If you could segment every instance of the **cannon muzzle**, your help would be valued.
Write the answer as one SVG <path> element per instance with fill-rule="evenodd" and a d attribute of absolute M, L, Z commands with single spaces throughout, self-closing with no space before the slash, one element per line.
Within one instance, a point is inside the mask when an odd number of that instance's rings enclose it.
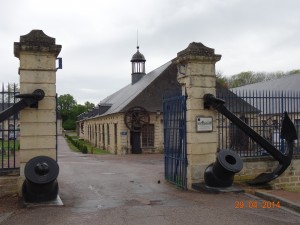
<path fill-rule="evenodd" d="M 241 158 L 240 158 L 238 154 L 230 150 L 221 150 L 217 155 L 216 161 L 208 166 L 205 171 L 204 176 L 205 183 L 207 186 L 214 187 L 229 187 L 233 184 L 234 175 L 242 170 L 243 166 L 243 162 Z"/>
<path fill-rule="evenodd" d="M 58 194 L 58 187 L 57 178 L 59 171 L 59 167 L 56 161 L 49 157 L 45 156 L 37 156 L 28 161 L 25 167 L 24 171 L 26 180 L 24 182 L 22 187 L 22 191 L 23 197 L 26 202 L 36 202 L 34 203 L 50 201 L 56 199 Z"/>

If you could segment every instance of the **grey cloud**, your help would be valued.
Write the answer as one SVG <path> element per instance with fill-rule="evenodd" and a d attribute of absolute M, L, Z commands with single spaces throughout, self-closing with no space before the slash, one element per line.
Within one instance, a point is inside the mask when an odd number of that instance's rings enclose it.
<path fill-rule="evenodd" d="M 197 41 L 215 49 L 216 53 L 223 55 L 221 61 L 216 64 L 217 70 L 221 70 L 226 75 L 232 75 L 239 72 L 249 70 L 259 71 L 264 70 L 269 71 L 299 69 L 300 47 L 299 41 L 300 27 L 299 1 L 288 0 L 284 1 L 278 0 L 229 0 L 225 1 L 219 0 L 168 0 L 164 1 L 156 0 L 139 2 L 134 0 L 120 1 L 116 4 L 112 1 L 96 1 L 88 0 L 83 3 L 75 0 L 69 8 L 69 1 L 44 1 L 51 7 L 43 7 L 30 0 L 13 0 L 5 2 L 4 6 L 0 8 L 0 25 L 2 34 L 0 36 L 0 66 L 2 70 L 0 75 L 1 81 L 17 80 L 18 59 L 13 56 L 13 42 L 18 40 L 20 35 L 24 35 L 32 29 L 43 29 L 46 34 L 56 38 L 56 42 L 62 45 L 63 70 L 57 72 L 57 88 L 58 94 L 70 93 L 79 103 L 94 98 L 96 103 L 110 94 L 129 83 L 131 70 L 130 59 L 136 50 L 136 30 L 139 29 L 139 40 L 140 50 L 146 57 L 146 70 L 149 72 L 175 57 L 178 52 L 187 47 L 190 42 Z M 60 3 L 61 7 L 53 7 L 56 2 Z"/>

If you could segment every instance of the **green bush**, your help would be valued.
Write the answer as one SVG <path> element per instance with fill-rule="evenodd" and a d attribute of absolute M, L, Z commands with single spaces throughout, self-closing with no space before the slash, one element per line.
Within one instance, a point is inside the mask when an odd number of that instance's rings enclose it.
<path fill-rule="evenodd" d="M 69 140 L 71 144 L 77 148 L 78 150 L 84 154 L 87 154 L 88 152 L 88 148 L 85 144 L 78 140 L 75 140 L 70 136 L 66 134 L 65 137 Z"/>
<path fill-rule="evenodd" d="M 65 136 L 69 143 L 70 144 L 74 147 L 72 147 L 73 151 L 75 148 L 80 152 L 84 154 L 90 153 L 93 154 L 108 154 L 110 153 L 104 150 L 98 149 L 92 146 L 87 142 L 81 139 L 78 139 L 78 137 L 70 136 L 66 134 L 65 135 Z"/>
<path fill-rule="evenodd" d="M 87 154 L 88 153 L 88 149 L 86 145 L 84 145 L 82 152 L 83 154 Z"/>

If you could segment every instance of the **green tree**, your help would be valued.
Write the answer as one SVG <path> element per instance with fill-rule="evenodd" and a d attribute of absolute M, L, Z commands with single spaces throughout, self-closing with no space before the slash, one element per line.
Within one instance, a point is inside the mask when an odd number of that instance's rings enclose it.
<path fill-rule="evenodd" d="M 223 73 L 219 71 L 217 71 L 216 75 L 216 79 L 219 84 L 226 88 L 228 88 L 229 84 L 228 86 L 228 80 L 224 75 L 223 77 Z"/>
<path fill-rule="evenodd" d="M 63 117 L 63 113 L 64 115 L 68 115 L 73 109 L 77 104 L 76 99 L 75 101 L 74 97 L 69 94 L 67 94 L 59 96 L 58 101 L 58 109 Z"/>
<path fill-rule="evenodd" d="M 75 101 L 74 97 L 69 94 L 67 94 L 59 96 L 58 101 L 58 109 L 61 115 L 63 122 L 63 128 L 66 130 L 72 130 L 76 129 L 76 120 L 78 115 L 86 111 L 86 106 L 84 105 L 77 104 L 76 99 Z"/>
<path fill-rule="evenodd" d="M 300 74 L 300 70 L 298 69 L 294 70 L 292 70 L 287 73 L 290 75 Z"/>
<path fill-rule="evenodd" d="M 253 72 L 252 71 L 248 71 L 246 72 L 242 72 L 238 74 L 231 77 L 230 80 L 230 87 L 232 88 L 242 86 L 247 84 L 251 84 L 256 82 L 256 80 Z"/>
<path fill-rule="evenodd" d="M 87 111 L 95 107 L 95 104 L 88 101 L 87 100 L 84 104 L 85 108 L 86 106 L 86 111 Z"/>
<path fill-rule="evenodd" d="M 86 108 L 86 106 L 85 105 L 77 104 L 73 109 L 73 116 L 77 118 L 77 116 L 86 111 L 87 111 Z"/>
<path fill-rule="evenodd" d="M 229 87 L 232 88 L 238 87 L 246 85 L 260 82 L 265 81 L 276 79 L 292 74 L 297 73 L 297 70 L 295 70 L 285 73 L 281 71 L 273 72 L 265 73 L 267 72 L 251 72 L 253 71 L 242 72 L 238 74 L 231 76 L 228 80 Z"/>
<path fill-rule="evenodd" d="M 77 104 L 77 103 L 74 98 L 74 97 L 69 94 L 65 94 L 58 97 L 58 110 L 61 116 L 63 122 L 62 125 L 65 130 L 72 130 L 76 128 L 76 123 L 73 118 L 73 112 L 74 108 Z"/>

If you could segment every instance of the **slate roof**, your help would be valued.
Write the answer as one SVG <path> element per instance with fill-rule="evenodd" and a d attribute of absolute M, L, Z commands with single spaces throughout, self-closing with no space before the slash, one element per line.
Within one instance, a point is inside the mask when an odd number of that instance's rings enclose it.
<path fill-rule="evenodd" d="M 133 84 L 129 84 L 118 91 L 107 97 L 100 102 L 97 107 L 79 116 L 77 120 L 81 120 L 87 117 L 90 118 L 98 116 L 102 116 L 126 111 L 128 109 L 133 106 L 139 105 L 145 107 L 148 111 L 152 112 L 156 112 L 158 110 L 162 110 L 162 100 L 163 92 L 174 89 L 179 89 L 180 91 L 180 86 L 176 79 L 177 73 L 176 66 L 170 61 L 142 77 L 139 81 Z M 177 82 L 170 82 L 170 80 L 173 80 Z M 175 77 L 170 79 L 170 75 L 171 76 Z"/>
<path fill-rule="evenodd" d="M 251 90 L 260 91 L 267 91 L 265 90 L 272 91 L 300 91 L 300 74 L 294 74 L 296 75 L 292 75 L 286 76 L 281 78 L 268 81 L 260 82 L 258 83 L 241 86 L 242 87 L 233 88 L 230 90 L 237 91 L 253 91 Z"/>
<path fill-rule="evenodd" d="M 128 85 L 111 95 L 106 98 L 99 103 L 100 106 L 104 104 L 111 104 L 111 106 L 103 115 L 115 113 L 122 111 L 128 103 L 129 103 L 137 96 L 150 84 L 166 69 L 171 65 L 171 62 L 169 62 L 156 69 L 144 76 L 137 82 L 134 85 L 130 84 Z"/>
<path fill-rule="evenodd" d="M 274 114 L 283 113 L 284 111 L 291 112 L 300 112 L 300 74 L 294 74 L 296 75 L 291 75 L 281 78 L 273 80 L 252 84 L 247 85 L 231 89 L 235 94 L 242 98 L 250 104 L 261 111 L 262 114 Z"/>
<path fill-rule="evenodd" d="M 250 104 L 246 101 L 241 98 L 233 92 L 223 86 L 217 82 L 216 85 L 216 97 L 219 98 L 223 99 L 225 101 L 225 105 L 231 112 L 236 113 L 242 113 L 240 112 L 249 113 L 258 113 L 261 111 L 260 110 Z"/>

